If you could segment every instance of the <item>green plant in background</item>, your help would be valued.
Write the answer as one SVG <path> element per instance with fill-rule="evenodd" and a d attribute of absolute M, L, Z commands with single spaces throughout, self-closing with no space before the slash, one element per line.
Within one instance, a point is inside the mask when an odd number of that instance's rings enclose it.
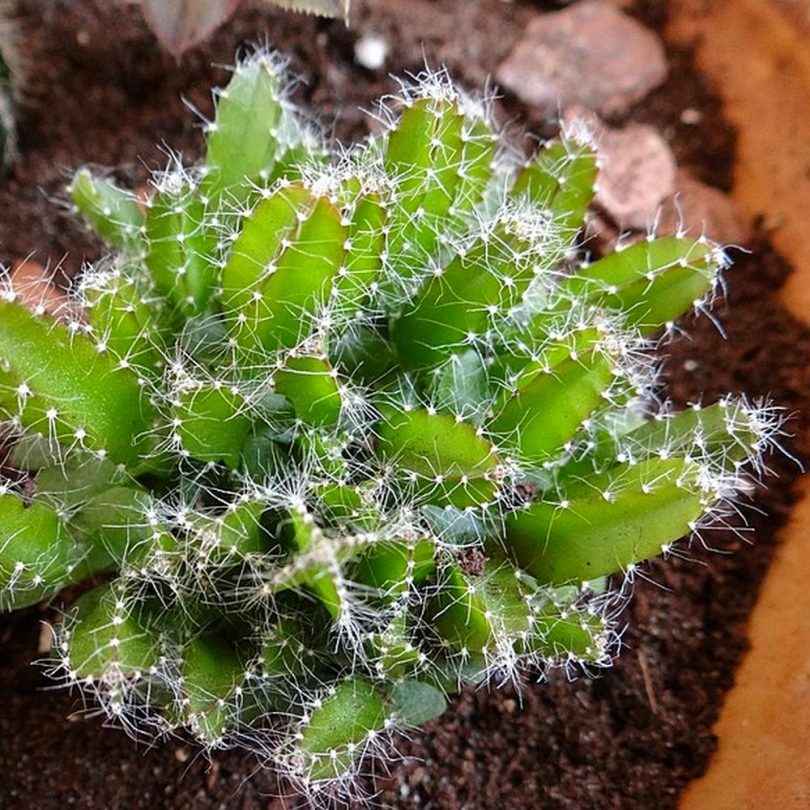
<path fill-rule="evenodd" d="M 141 4 L 147 22 L 163 44 L 174 55 L 179 56 L 201 41 L 234 14 L 241 0 L 126 0 Z M 350 0 L 267 0 L 267 2 L 286 9 L 329 17 L 340 17 L 348 19 Z"/>
<path fill-rule="evenodd" d="M 14 14 L 15 8 L 13 0 L 0 0 L 0 167 L 5 168 L 15 159 L 17 152 L 17 144 L 16 123 L 14 110 L 21 85 L 24 79 L 25 73 L 18 43 L 18 31 Z"/>
<path fill-rule="evenodd" d="M 524 165 L 493 126 L 487 105 L 463 95 L 441 74 L 424 74 L 381 108 L 382 132 L 349 150 L 330 150 L 313 137 L 286 96 L 279 60 L 263 53 L 241 62 L 218 100 L 203 165 L 160 173 L 147 202 L 82 169 L 70 188 L 77 209 L 114 252 L 79 279 L 71 307 L 55 319 L 23 308 L 8 282 L 0 304 L 0 409 L 15 437 L 12 466 L 25 472 L 3 481 L 0 497 L 0 600 L 5 608 L 20 608 L 104 573 L 68 610 L 56 633 L 55 675 L 90 692 L 128 731 L 155 736 L 185 727 L 207 747 L 248 746 L 311 793 L 350 783 L 366 753 L 384 750 L 391 733 L 422 724 L 445 709 L 445 695 L 469 684 L 516 679 L 525 671 L 608 666 L 618 645 L 617 610 L 638 563 L 668 551 L 678 538 L 727 516 L 779 427 L 773 412 L 734 398 L 677 413 L 659 402 L 650 337 L 711 296 L 725 257 L 705 239 L 651 238 L 593 262 L 584 261 L 578 238 L 595 182 L 597 159 L 585 133 L 566 133 Z"/>

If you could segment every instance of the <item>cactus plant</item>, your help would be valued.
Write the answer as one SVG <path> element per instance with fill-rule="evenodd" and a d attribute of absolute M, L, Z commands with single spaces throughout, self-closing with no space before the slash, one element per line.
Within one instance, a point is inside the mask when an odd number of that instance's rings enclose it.
<path fill-rule="evenodd" d="M 160 172 L 147 202 L 82 169 L 69 188 L 76 208 L 112 251 L 76 283 L 71 307 L 53 317 L 23 308 L 7 280 L 0 304 L 0 411 L 17 438 L 11 459 L 20 476 L 3 481 L 0 493 L 0 603 L 8 609 L 33 603 L 98 574 L 105 577 L 70 606 L 57 629 L 53 674 L 94 694 L 106 713 L 133 733 L 155 736 L 186 728 L 208 749 L 246 745 L 312 795 L 349 786 L 366 753 L 383 750 L 391 733 L 422 724 L 443 711 L 446 696 L 465 685 L 519 678 L 520 672 L 607 667 L 619 645 L 618 609 L 637 566 L 735 509 L 735 494 L 763 469 L 762 457 L 780 427 L 774 409 L 731 397 L 677 413 L 657 399 L 656 365 L 649 349 L 683 311 L 708 306 L 725 260 L 722 251 L 704 238 L 654 237 L 592 262 L 578 241 L 598 169 L 595 148 L 582 128 L 564 133 L 524 163 L 494 124 L 488 104 L 458 91 L 443 73 L 426 73 L 381 106 L 382 131 L 351 149 L 332 149 L 315 139 L 285 95 L 282 62 L 262 52 L 240 63 L 218 101 L 203 165 Z"/>

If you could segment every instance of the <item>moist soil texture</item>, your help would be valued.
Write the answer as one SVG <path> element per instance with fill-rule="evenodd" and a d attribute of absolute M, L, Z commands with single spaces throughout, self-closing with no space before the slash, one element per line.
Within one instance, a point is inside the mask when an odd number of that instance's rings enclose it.
<path fill-rule="evenodd" d="M 188 108 L 211 115 L 210 86 L 223 84 L 235 55 L 253 43 L 268 44 L 290 55 L 291 69 L 301 78 L 295 93 L 339 139 L 356 139 L 374 128 L 374 118 L 358 111 L 397 86 L 389 76 L 444 63 L 466 87 L 480 88 L 535 14 L 558 7 L 553 3 L 492 0 L 354 0 L 353 27 L 275 11 L 260 2 L 246 2 L 236 19 L 178 63 L 160 51 L 134 9 L 104 0 L 24 0 L 19 11 L 31 75 L 20 112 L 21 159 L 0 187 L 0 260 L 8 264 L 29 255 L 69 278 L 100 251 L 66 206 L 64 188 L 73 168 L 88 163 L 109 167 L 125 186 L 139 187 L 177 151 L 189 162 L 201 157 L 201 122 Z M 650 564 L 636 582 L 621 655 L 613 669 L 569 682 L 560 670 L 547 682 L 466 693 L 455 699 L 444 716 L 397 746 L 400 758 L 385 769 L 374 762 L 381 805 L 398 808 L 672 808 L 685 785 L 704 771 L 716 744 L 711 730 L 746 644 L 745 623 L 792 502 L 799 466 L 785 455 L 767 459 L 774 474 L 745 511 L 750 531 L 708 533 L 671 559 Z M 12 810 L 222 808 L 273 810 L 301 806 L 269 772 L 257 772 L 251 758 L 238 752 L 216 754 L 210 762 L 186 742 L 134 743 L 120 730 L 108 727 L 78 695 L 55 689 L 32 660 L 43 657 L 42 626 L 58 617 L 59 601 L 0 618 L 0 808 Z M 770 396 L 789 412 L 810 412 L 810 380 L 806 373 L 810 333 L 781 307 L 778 289 L 790 271 L 761 234 L 747 253 L 735 249 L 724 296 L 710 317 L 687 318 L 683 335 L 660 350 L 666 394 L 677 403 L 712 401 L 728 391 Z M 680 165 L 705 182 L 728 190 L 734 164 L 734 137 L 716 97 L 692 68 L 689 53 L 670 52 L 670 79 L 631 113 L 631 119 L 656 124 L 670 141 Z M 506 94 L 495 103 L 502 120 L 537 137 L 551 132 L 554 125 Z M 356 65 L 353 48 L 359 35 L 382 35 L 389 47 L 385 70 L 373 72 Z M 645 0 L 629 10 L 654 28 L 664 25 L 667 3 Z M 806 457 L 808 447 L 798 438 L 786 442 L 792 455 Z M 791 422 L 792 433 L 804 434 L 801 416 Z"/>

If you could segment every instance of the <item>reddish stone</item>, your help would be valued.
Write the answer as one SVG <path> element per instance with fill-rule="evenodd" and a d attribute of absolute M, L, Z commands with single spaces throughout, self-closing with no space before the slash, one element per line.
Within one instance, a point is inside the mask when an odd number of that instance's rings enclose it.
<path fill-rule="evenodd" d="M 751 239 L 752 235 L 751 223 L 726 194 L 693 178 L 688 172 L 681 170 L 677 175 L 676 192 L 665 201 L 662 207 L 659 221 L 658 232 L 662 234 L 672 234 L 684 231 L 693 236 L 703 234 L 715 241 L 725 245 L 743 245 Z"/>
<path fill-rule="evenodd" d="M 677 165 L 669 145 L 656 129 L 648 125 L 632 124 L 622 129 L 603 128 L 598 138 L 599 152 L 602 168 L 598 177 L 595 204 L 608 215 L 620 230 L 647 230 L 655 225 L 662 203 L 675 192 Z"/>
<path fill-rule="evenodd" d="M 530 23 L 523 36 L 495 73 L 497 81 L 527 103 L 539 106 L 551 113 L 574 104 L 582 105 L 604 116 L 621 115 L 666 78 L 667 66 L 663 47 L 657 36 L 632 18 L 620 12 L 608 0 L 586 0 L 561 11 L 540 15 Z"/>

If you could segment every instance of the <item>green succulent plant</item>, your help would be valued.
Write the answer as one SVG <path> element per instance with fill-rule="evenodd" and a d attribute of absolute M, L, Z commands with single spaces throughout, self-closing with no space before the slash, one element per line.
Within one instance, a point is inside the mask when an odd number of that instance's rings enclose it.
<path fill-rule="evenodd" d="M 6 169 L 16 157 L 18 148 L 15 109 L 26 74 L 20 50 L 18 25 L 15 18 L 15 9 L 12 0 L 0 0 L 0 169 Z"/>
<path fill-rule="evenodd" d="M 208 749 L 246 745 L 311 793 L 348 785 L 365 755 L 383 749 L 390 734 L 431 720 L 462 685 L 518 677 L 523 671 L 609 666 L 618 642 L 617 608 L 638 563 L 669 551 L 676 540 L 727 514 L 779 427 L 772 409 L 731 398 L 678 413 L 658 401 L 652 337 L 689 309 L 707 306 L 725 258 L 717 245 L 682 235 L 645 240 L 591 263 L 579 240 L 598 169 L 594 148 L 583 132 L 565 133 L 524 164 L 494 126 L 487 104 L 464 95 L 441 72 L 421 76 L 381 108 L 382 131 L 349 150 L 330 149 L 312 135 L 287 97 L 279 58 L 260 53 L 240 63 L 218 98 L 202 165 L 159 173 L 147 202 L 83 169 L 69 189 L 76 207 L 113 252 L 82 276 L 64 313 L 54 318 L 22 307 L 7 280 L 0 304 L 0 413 L 16 439 L 11 460 L 20 474 L 3 481 L 0 507 L 0 603 L 10 610 L 53 596 L 66 586 L 104 575 L 70 607 L 56 632 L 55 675 L 94 694 L 107 713 L 133 732 L 157 735 L 188 728 Z"/>

